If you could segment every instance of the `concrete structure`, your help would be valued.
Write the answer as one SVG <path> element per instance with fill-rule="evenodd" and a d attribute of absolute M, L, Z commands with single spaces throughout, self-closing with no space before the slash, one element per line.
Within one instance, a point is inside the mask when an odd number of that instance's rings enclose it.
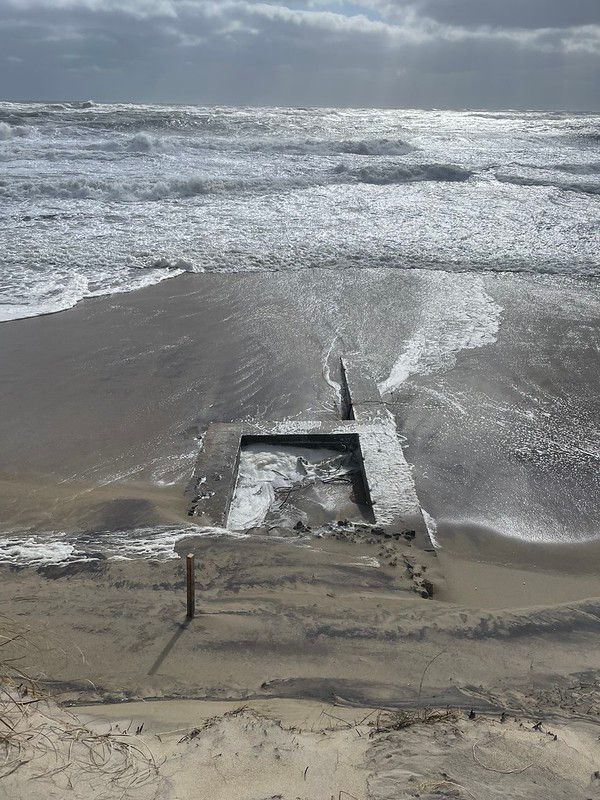
<path fill-rule="evenodd" d="M 240 452 L 244 445 L 259 442 L 282 445 L 325 446 L 334 442 L 348 444 L 359 453 L 362 459 L 365 494 L 372 507 L 375 526 L 381 528 L 383 532 L 391 535 L 413 530 L 423 544 L 429 545 L 428 532 L 418 500 L 410 468 L 406 461 L 397 433 L 394 418 L 381 398 L 375 381 L 359 365 L 347 359 L 342 359 L 342 419 L 338 421 L 295 421 L 217 423 L 210 425 L 205 435 L 192 480 L 189 486 L 190 514 L 203 524 L 225 527 L 236 484 Z"/>

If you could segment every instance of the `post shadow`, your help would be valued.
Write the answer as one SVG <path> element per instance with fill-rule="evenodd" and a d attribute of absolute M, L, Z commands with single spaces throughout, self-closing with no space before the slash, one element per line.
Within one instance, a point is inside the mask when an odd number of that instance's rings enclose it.
<path fill-rule="evenodd" d="M 186 617 L 185 621 L 181 623 L 178 623 L 178 629 L 171 638 L 160 653 L 151 667 L 148 673 L 149 676 L 153 676 L 162 665 L 164 661 L 171 651 L 179 639 L 190 624 L 193 619 Z"/>

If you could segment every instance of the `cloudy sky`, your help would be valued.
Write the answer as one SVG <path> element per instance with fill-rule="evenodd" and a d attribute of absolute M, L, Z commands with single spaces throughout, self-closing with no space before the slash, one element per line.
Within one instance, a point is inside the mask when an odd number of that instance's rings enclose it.
<path fill-rule="evenodd" d="M 93 99 L 99 101 L 127 101 L 267 105 L 523 108 L 600 110 L 600 0 L 260 0 L 0 0 L 0 99 Z"/>

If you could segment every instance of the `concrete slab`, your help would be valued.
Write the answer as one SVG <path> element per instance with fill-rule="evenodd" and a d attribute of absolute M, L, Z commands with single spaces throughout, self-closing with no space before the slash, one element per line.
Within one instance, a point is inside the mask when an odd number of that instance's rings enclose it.
<path fill-rule="evenodd" d="M 330 422 L 305 420 L 262 421 L 212 424 L 205 434 L 193 478 L 188 490 L 190 501 L 190 515 L 203 524 L 226 527 L 229 510 L 235 489 L 241 447 L 246 443 L 315 446 L 325 446 L 333 440 L 340 442 L 351 437 L 358 446 L 363 463 L 366 494 L 371 503 L 376 526 L 389 535 L 410 530 L 425 544 L 430 544 L 428 532 L 418 500 L 410 467 L 406 461 L 396 430 L 394 419 L 380 396 L 376 383 L 360 364 L 344 358 L 342 364 L 344 412 L 345 419 Z"/>
<path fill-rule="evenodd" d="M 226 527 L 227 518 L 237 479 L 243 427 L 242 423 L 214 423 L 209 426 L 202 440 L 202 449 L 198 457 L 193 475 L 186 493 L 190 504 L 188 514 L 196 518 L 204 525 Z"/>

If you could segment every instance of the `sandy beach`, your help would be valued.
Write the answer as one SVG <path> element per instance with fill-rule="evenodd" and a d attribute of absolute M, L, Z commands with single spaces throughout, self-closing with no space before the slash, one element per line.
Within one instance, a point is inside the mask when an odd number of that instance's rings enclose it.
<path fill-rule="evenodd" d="M 389 270 L 350 270 L 240 275 L 185 275 L 138 292 L 85 301 L 68 312 L 1 325 L 0 480 L 3 531 L 59 532 L 113 531 L 189 522 L 183 495 L 209 423 L 234 420 L 339 419 L 335 395 L 325 377 L 341 354 L 358 353 L 381 386 L 398 381 L 388 398 L 423 507 L 434 519 L 448 581 L 443 599 L 497 607 L 527 605 L 595 596 L 599 587 L 593 565 L 597 551 L 596 526 L 600 488 L 594 453 L 598 400 L 597 348 L 600 337 L 594 284 L 535 276 L 480 276 Z M 472 306 L 479 296 L 501 320 L 497 341 L 486 342 L 488 319 L 473 317 Z M 511 579 L 512 569 L 557 574 L 556 581 Z M 402 340 L 419 349 L 402 356 L 389 373 Z M 432 305 L 439 294 L 444 296 L 443 318 Z M 455 293 L 457 304 L 448 311 L 447 298 Z M 487 563 L 504 569 L 486 571 Z"/>
<path fill-rule="evenodd" d="M 415 572 L 426 572 L 436 586 L 444 584 L 435 557 L 402 544 L 382 544 L 379 538 L 338 535 L 311 543 L 255 536 L 240 540 L 221 537 L 182 540 L 178 552 L 194 552 L 199 568 L 197 618 L 186 623 L 184 561 L 110 561 L 67 567 L 4 569 L 0 591 L 3 611 L 12 613 L 4 635 L 24 636 L 2 649 L 5 656 L 19 658 L 15 665 L 37 679 L 39 688 L 22 695 L 23 679 L 16 677 L 10 703 L 3 694 L 3 717 L 26 735 L 20 752 L 8 749 L 9 768 L 32 759 L 3 782 L 7 797 L 40 797 L 74 788 L 76 797 L 191 798 L 344 797 L 370 798 L 423 797 L 493 798 L 498 792 L 535 800 L 543 783 L 547 798 L 595 797 L 596 787 L 600 651 L 595 644 L 600 607 L 598 599 L 525 609 L 487 611 L 421 597 L 415 590 Z M 51 696 L 47 708 L 26 705 L 32 698 Z M 130 748 L 125 775 L 120 747 Z"/>
<path fill-rule="evenodd" d="M 68 312 L 0 325 L 0 494 L 3 555 L 0 601 L 6 624 L 4 654 L 36 681 L 54 720 L 70 713 L 93 736 L 111 733 L 111 759 L 133 741 L 131 783 L 115 785 L 108 796 L 226 799 L 298 798 L 523 797 L 576 798 L 597 796 L 600 649 L 596 637 L 600 607 L 597 540 L 592 537 L 599 479 L 582 441 L 597 410 L 597 303 L 591 285 L 565 282 L 563 311 L 558 314 L 548 280 L 514 275 L 479 278 L 381 270 L 364 272 L 181 276 L 138 292 L 85 301 Z M 423 506 L 437 522 L 436 548 L 357 525 L 333 523 L 321 532 L 257 527 L 244 536 L 199 528 L 189 516 L 185 492 L 207 425 L 218 420 L 336 419 L 335 397 L 325 376 L 336 355 L 359 352 L 381 384 L 387 382 L 399 341 L 436 335 L 420 300 L 447 289 L 483 292 L 503 317 L 496 343 L 454 349 L 438 336 L 434 347 L 445 359 L 401 382 L 388 397 Z M 101 797 L 106 785 L 68 759 L 74 723 L 69 715 L 56 760 L 25 761 L 4 783 L 7 798 L 60 796 L 71 781 L 76 796 Z M 184 561 L 187 552 L 196 555 L 198 616 L 186 623 Z M 578 438 L 542 411 L 539 398 L 551 396 L 555 408 L 569 406 Z M 111 537 L 139 550 L 122 561 L 103 548 Z M 561 447 L 562 459 L 536 472 L 536 452 Z M 152 532 L 167 530 L 173 543 L 151 558 Z M 60 541 L 71 543 L 79 557 L 51 558 Z M 24 709 L 23 687 L 15 683 L 10 707 Z M 27 722 L 43 734 L 45 722 L 30 708 Z M 517 449 L 517 429 L 526 420 L 533 423 Z M 474 324 L 458 314 L 454 329 Z M 504 531 L 488 521 L 504 518 Z"/>

